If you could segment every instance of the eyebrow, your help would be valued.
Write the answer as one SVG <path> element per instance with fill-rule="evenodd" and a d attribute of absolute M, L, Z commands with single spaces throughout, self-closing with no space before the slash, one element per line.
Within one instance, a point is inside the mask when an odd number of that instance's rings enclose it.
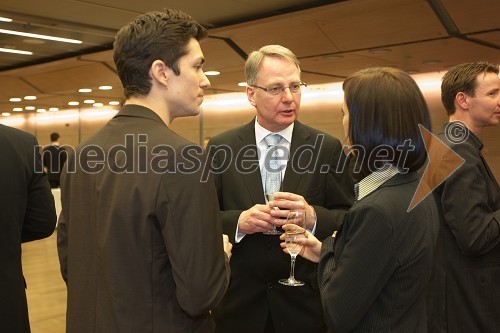
<path fill-rule="evenodd" d="M 276 83 L 269 83 L 268 86 L 274 85 L 278 85 L 283 86 L 283 83 L 279 82 L 274 82 Z M 288 83 L 289 84 L 299 83 L 303 82 L 301 80 L 297 80 L 297 81 L 294 80 Z"/>

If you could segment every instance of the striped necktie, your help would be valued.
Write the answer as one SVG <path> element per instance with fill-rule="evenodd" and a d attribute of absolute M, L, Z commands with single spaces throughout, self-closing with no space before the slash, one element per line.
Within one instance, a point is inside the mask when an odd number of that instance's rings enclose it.
<path fill-rule="evenodd" d="M 279 143 L 282 139 L 282 136 L 278 134 L 269 134 L 263 139 L 267 145 L 264 162 L 264 166 L 262 175 L 264 178 L 265 189 L 264 189 L 266 193 L 272 193 L 280 191 L 282 178 L 281 171 L 281 164 L 279 158 Z"/>

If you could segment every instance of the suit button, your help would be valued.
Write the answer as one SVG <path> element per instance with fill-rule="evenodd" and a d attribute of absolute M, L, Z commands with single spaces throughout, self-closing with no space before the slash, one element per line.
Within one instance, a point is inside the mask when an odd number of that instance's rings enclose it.
<path fill-rule="evenodd" d="M 268 283 L 267 286 L 267 288 L 272 289 L 273 287 L 273 283 Z"/>

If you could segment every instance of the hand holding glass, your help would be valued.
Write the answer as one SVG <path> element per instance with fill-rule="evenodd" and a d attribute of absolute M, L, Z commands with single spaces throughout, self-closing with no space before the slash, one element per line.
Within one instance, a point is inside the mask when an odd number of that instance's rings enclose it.
<path fill-rule="evenodd" d="M 285 241 L 287 249 L 291 257 L 291 266 L 290 275 L 288 279 L 282 279 L 278 281 L 282 284 L 289 286 L 302 286 L 306 283 L 295 279 L 294 274 L 295 264 L 296 258 L 302 249 L 302 245 L 297 243 L 297 240 L 302 239 L 306 237 L 306 231 L 305 227 L 306 223 L 306 212 L 303 210 L 291 210 L 288 215 L 287 220 L 288 226 L 285 233 Z"/>

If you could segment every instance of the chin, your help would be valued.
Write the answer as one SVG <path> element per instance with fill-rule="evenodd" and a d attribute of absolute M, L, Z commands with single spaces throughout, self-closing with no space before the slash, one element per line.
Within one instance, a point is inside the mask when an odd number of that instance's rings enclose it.
<path fill-rule="evenodd" d="M 201 105 L 197 105 L 196 107 L 191 110 L 191 113 L 195 115 L 201 114 L 200 113 L 201 109 Z"/>
<path fill-rule="evenodd" d="M 194 109 L 188 109 L 184 110 L 184 112 L 177 117 L 188 117 L 195 116 L 199 115 L 200 111 L 200 109 L 198 108 Z"/>
<path fill-rule="evenodd" d="M 284 125 L 288 126 L 292 124 L 297 118 L 296 116 L 289 116 L 291 117 L 282 118 L 280 121 L 281 124 Z"/>

